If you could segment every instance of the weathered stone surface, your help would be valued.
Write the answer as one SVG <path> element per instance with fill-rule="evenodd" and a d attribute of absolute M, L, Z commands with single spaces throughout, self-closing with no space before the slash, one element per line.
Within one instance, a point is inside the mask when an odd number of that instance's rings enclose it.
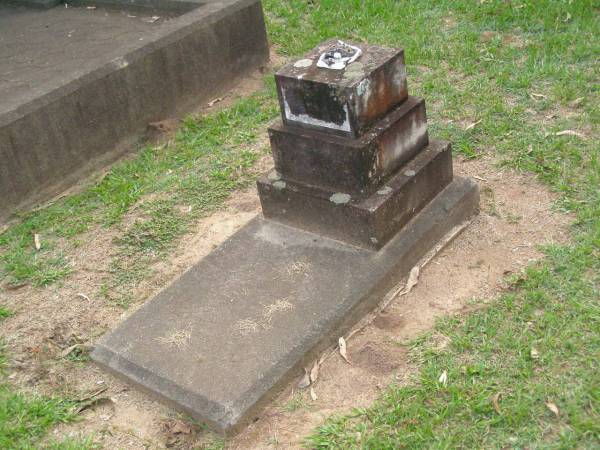
<path fill-rule="evenodd" d="M 47 9 L 48 8 L 54 7 L 60 4 L 62 0 L 9 0 L 9 2 L 17 5 L 21 5 L 30 7 Z"/>
<path fill-rule="evenodd" d="M 442 236 L 476 212 L 478 207 L 477 185 L 470 180 L 456 179 L 425 208 L 379 252 L 372 252 L 259 218 L 252 221 L 98 342 L 92 354 L 93 359 L 138 386 L 168 401 L 219 431 L 230 432 L 256 417 L 263 405 L 294 376 L 300 375 L 304 366 L 351 328 L 356 321 L 380 302 L 383 297 Z"/>
<path fill-rule="evenodd" d="M 367 198 L 354 197 L 346 192 L 338 192 L 289 180 L 279 179 L 273 175 L 261 178 L 257 183 L 264 215 L 270 219 L 356 245 L 370 248 L 379 249 L 437 194 L 452 181 L 452 161 L 450 144 L 442 141 L 433 141 Z"/>
<path fill-rule="evenodd" d="M 332 40 L 321 44 L 303 58 L 291 62 L 278 71 L 275 76 L 282 114 L 283 122 L 288 125 L 297 125 L 353 137 L 357 137 L 367 130 L 371 125 L 408 97 L 403 50 L 385 48 L 354 43 L 364 52 L 361 57 L 342 70 L 319 68 L 316 64 L 320 54 L 336 41 Z"/>
<path fill-rule="evenodd" d="M 133 19 L 115 10 L 120 0 L 113 0 L 111 10 L 59 7 L 41 11 L 0 4 L 0 27 L 2 38 L 0 49 L 0 73 L 12 73 L 10 77 L 0 78 L 0 221 L 18 209 L 48 198 L 75 183 L 83 176 L 114 160 L 128 149 L 145 131 L 147 124 L 182 114 L 231 87 L 240 77 L 265 64 L 269 55 L 260 0 L 186 1 L 146 0 L 120 1 L 127 8 L 143 2 L 166 10 L 156 15 L 171 18 L 150 23 L 143 21 L 139 11 Z"/>
<path fill-rule="evenodd" d="M 276 169 L 283 179 L 294 180 L 352 194 L 365 195 L 377 189 L 379 182 L 392 173 L 412 157 L 428 143 L 425 103 L 421 98 L 409 97 L 406 101 L 373 125 L 369 131 L 358 138 L 343 137 L 300 127 L 284 125 L 281 121 L 269 128 L 270 141 Z"/>

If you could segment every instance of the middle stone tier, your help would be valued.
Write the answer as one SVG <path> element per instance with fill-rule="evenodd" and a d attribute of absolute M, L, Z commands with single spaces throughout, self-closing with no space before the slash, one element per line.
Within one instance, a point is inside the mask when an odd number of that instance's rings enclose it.
<path fill-rule="evenodd" d="M 280 121 L 268 129 L 276 171 L 283 178 L 365 197 L 375 191 L 382 180 L 394 172 L 403 164 L 415 156 L 428 142 L 426 111 L 423 99 L 408 96 L 408 99 L 380 120 L 366 133 L 358 138 L 344 137 L 300 127 L 285 125 Z"/>
<path fill-rule="evenodd" d="M 257 183 L 264 217 L 362 247 L 377 249 L 382 247 L 417 213 L 452 181 L 453 175 L 450 143 L 442 141 L 432 141 L 419 152 L 369 196 L 354 196 L 346 191 L 341 191 L 324 187 L 322 183 L 312 184 L 289 179 L 277 172 L 273 172 L 267 176 L 259 179 Z"/>

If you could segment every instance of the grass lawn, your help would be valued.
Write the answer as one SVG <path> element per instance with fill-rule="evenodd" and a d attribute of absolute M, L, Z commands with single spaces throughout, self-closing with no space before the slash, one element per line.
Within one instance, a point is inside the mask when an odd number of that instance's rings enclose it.
<path fill-rule="evenodd" d="M 545 247 L 546 260 L 528 269 L 525 275 L 512 280 L 511 289 L 485 310 L 440 321 L 435 330 L 449 338 L 449 347 L 437 351 L 426 335 L 413 344 L 412 355 L 422 368 L 410 386 L 391 386 L 373 407 L 330 419 L 306 440 L 310 448 L 600 448 L 600 229 L 599 102 L 600 3 L 589 1 L 334 1 L 266 1 L 271 35 L 282 51 L 291 55 L 302 53 L 322 40 L 333 36 L 405 48 L 409 74 L 409 90 L 427 100 L 432 134 L 451 140 L 456 150 L 471 158 L 492 151 L 509 167 L 530 171 L 562 195 L 556 207 L 576 214 L 572 245 Z"/>
<path fill-rule="evenodd" d="M 443 351 L 435 350 L 425 335 L 412 345 L 412 355 L 422 368 L 410 386 L 391 386 L 371 408 L 328 420 L 307 439 L 307 446 L 322 448 L 600 448 L 600 305 L 600 176 L 599 147 L 600 1 L 570 0 L 507 1 L 263 0 L 271 40 L 283 55 L 299 55 L 326 38 L 337 37 L 404 48 L 409 74 L 409 92 L 426 98 L 431 135 L 451 140 L 455 151 L 469 158 L 495 153 L 503 165 L 531 173 L 561 195 L 555 208 L 575 214 L 570 245 L 545 247 L 545 259 L 511 281 L 511 288 L 487 309 L 441 321 L 436 328 L 451 342 Z M 72 270 L 69 255 L 87 232 L 107 227 L 116 234 L 111 269 L 99 293 L 108 302 L 127 307 L 131 290 L 147 277 L 150 264 L 165 255 L 196 220 L 219 207 L 233 190 L 248 185 L 255 177 L 254 164 L 264 150 L 256 146 L 267 122 L 278 114 L 271 76 L 264 89 L 226 109 L 202 118 L 188 117 L 171 143 L 160 147 L 147 146 L 80 193 L 61 199 L 48 207 L 26 214 L 0 236 L 0 282 L 41 286 L 66 282 Z M 32 397 L 4 386 L 0 390 L 0 448 L 32 448 L 55 423 L 73 419 L 67 400 Z M 47 445 L 81 448 L 92 444 L 66 442 Z M 145 218 L 131 223 L 125 220 L 132 212 Z M 41 249 L 35 249 L 33 235 L 41 235 Z M 12 313 L 0 305 L 0 320 Z"/>
<path fill-rule="evenodd" d="M 9 384 L 0 381 L 0 449 L 30 449 L 37 448 L 47 432 L 55 425 L 72 421 L 77 418 L 73 408 L 76 403 L 60 398 L 51 398 L 35 395 L 28 395 L 14 390 Z M 81 440 L 76 439 L 50 440 L 44 444 L 44 448 L 60 450 L 89 449 L 94 449 L 92 437 Z M 6 360 L 3 344 L 0 348 L 0 372 L 4 373 Z M 0 307 L 0 321 L 12 314 L 8 309 Z"/>

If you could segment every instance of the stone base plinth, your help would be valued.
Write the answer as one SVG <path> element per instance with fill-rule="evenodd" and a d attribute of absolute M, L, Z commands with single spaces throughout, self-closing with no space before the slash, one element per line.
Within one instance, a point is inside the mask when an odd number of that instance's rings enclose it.
<path fill-rule="evenodd" d="M 265 217 L 319 234 L 366 248 L 379 249 L 390 239 L 436 195 L 452 181 L 452 161 L 450 144 L 442 141 L 432 141 L 385 183 L 378 186 L 378 190 L 367 197 L 354 197 L 346 192 L 338 192 L 320 187 L 284 179 L 278 179 L 276 174 L 258 179 L 258 188 Z"/>

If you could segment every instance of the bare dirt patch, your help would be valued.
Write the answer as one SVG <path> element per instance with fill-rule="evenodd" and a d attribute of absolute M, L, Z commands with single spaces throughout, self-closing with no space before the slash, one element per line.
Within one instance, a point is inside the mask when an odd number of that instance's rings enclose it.
<path fill-rule="evenodd" d="M 569 217 L 552 211 L 553 196 L 529 176 L 496 168 L 490 158 L 464 162 L 459 156 L 455 165 L 455 174 L 476 176 L 482 192 L 481 213 L 466 230 L 437 255 L 421 273 L 418 285 L 408 294 L 398 298 L 368 326 L 347 341 L 350 366 L 335 353 L 323 363 L 314 390 L 318 398 L 313 401 L 307 389 L 299 392 L 294 382 L 263 412 L 258 420 L 237 436 L 227 441 L 227 449 L 297 448 L 304 436 L 331 414 L 347 412 L 353 408 L 370 405 L 390 382 L 402 382 L 414 368 L 410 367 L 403 343 L 430 328 L 440 315 L 461 312 L 483 304 L 498 293 L 507 274 L 517 273 L 531 261 L 541 256 L 537 245 L 566 240 Z M 45 393 L 61 393 L 80 398 L 107 387 L 101 395 L 109 400 L 82 411 L 82 421 L 55 429 L 57 436 L 94 434 L 97 441 L 107 448 L 139 449 L 173 447 L 192 448 L 206 441 L 207 435 L 185 424 L 174 411 L 99 369 L 88 361 L 63 355 L 73 345 L 89 346 L 103 332 L 115 326 L 145 301 L 209 252 L 259 212 L 259 202 L 254 188 L 232 194 L 224 209 L 196 223 L 191 232 L 182 238 L 170 257 L 160 262 L 134 295 L 135 303 L 126 311 L 94 296 L 104 276 L 113 247 L 111 230 L 97 231 L 87 236 L 71 256 L 76 270 L 62 285 L 44 289 L 24 287 L 15 291 L 2 291 L 0 300 L 17 313 L 2 323 L 2 333 L 8 345 L 11 364 L 8 378 L 21 389 Z M 299 407 L 285 408 L 286 403 L 299 396 L 303 399 Z M 265 170 L 272 163 L 265 157 L 259 164 Z"/>

